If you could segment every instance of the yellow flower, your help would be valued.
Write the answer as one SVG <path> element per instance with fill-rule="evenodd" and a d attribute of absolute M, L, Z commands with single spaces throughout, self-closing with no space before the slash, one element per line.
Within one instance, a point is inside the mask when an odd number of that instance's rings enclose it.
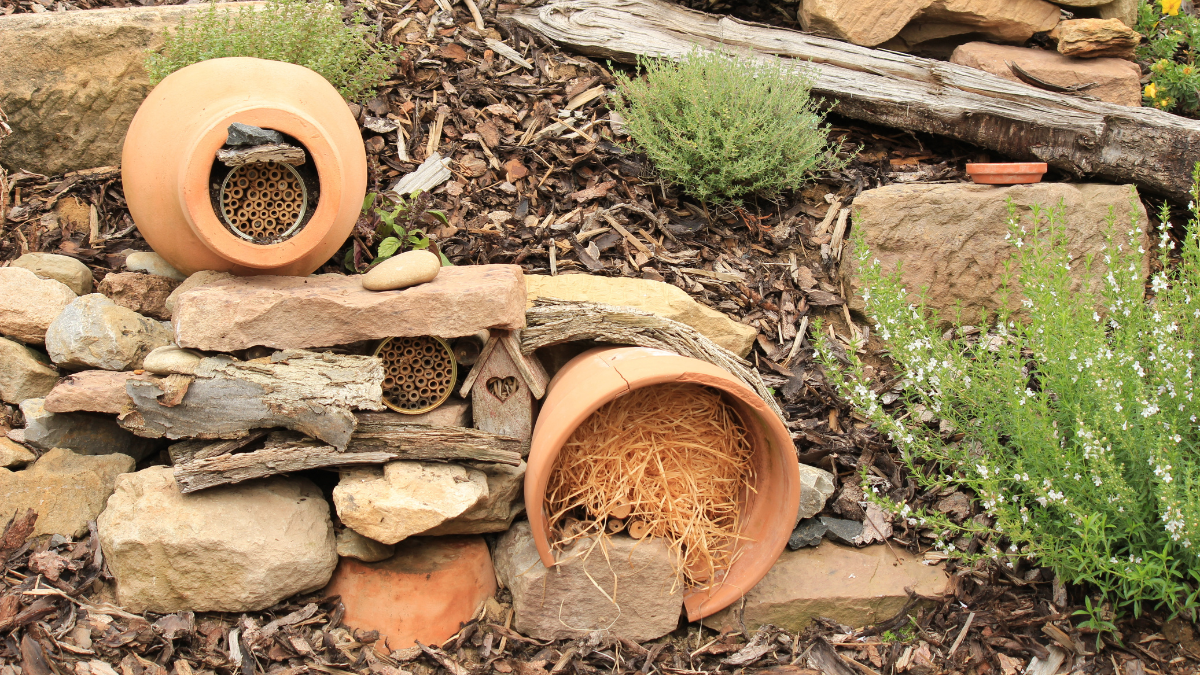
<path fill-rule="evenodd" d="M 1162 11 L 1166 14 L 1174 16 L 1179 13 L 1182 0 L 1160 0 Z"/>
<path fill-rule="evenodd" d="M 1144 95 L 1146 98 L 1155 99 L 1157 96 L 1157 87 L 1153 82 L 1145 86 Z"/>

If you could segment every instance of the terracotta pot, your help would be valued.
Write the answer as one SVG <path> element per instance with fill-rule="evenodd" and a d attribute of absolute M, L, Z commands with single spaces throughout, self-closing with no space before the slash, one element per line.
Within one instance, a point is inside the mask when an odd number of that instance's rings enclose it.
<path fill-rule="evenodd" d="M 122 158 L 122 176 L 125 197 L 135 224 L 152 248 L 185 275 L 204 269 L 242 274 L 308 275 L 329 259 L 347 239 L 360 212 L 366 188 L 366 156 L 359 128 L 345 101 L 325 79 L 309 69 L 288 63 L 248 58 L 224 58 L 201 62 L 174 72 L 153 89 L 134 116 L 125 139 Z M 291 237 L 278 243 L 260 244 L 235 235 L 217 214 L 209 192 L 215 156 L 226 140 L 228 126 L 234 121 L 279 131 L 303 144 L 319 185 L 319 200 L 307 223 Z"/>
<path fill-rule="evenodd" d="M 341 558 L 330 582 L 322 592 L 323 597 L 340 595 L 345 609 L 344 622 L 355 629 L 378 631 L 390 650 L 409 648 L 418 640 L 425 644 L 440 644 L 455 634 L 475 616 L 481 604 L 494 595 L 497 589 L 493 565 L 487 544 L 481 536 L 447 536 L 443 537 L 413 537 L 400 542 L 393 557 L 376 563 L 366 563 L 350 558 Z"/>
<path fill-rule="evenodd" d="M 792 530 L 799 505 L 801 487 L 795 445 L 783 423 L 754 391 L 723 369 L 703 361 L 661 350 L 633 347 L 593 349 L 573 359 L 552 379 L 533 433 L 525 482 L 525 503 L 540 560 L 548 567 L 554 564 L 544 495 L 558 454 L 576 427 L 601 406 L 635 389 L 666 383 L 694 383 L 725 392 L 749 432 L 754 448 L 754 466 L 757 477 L 756 492 L 749 492 L 741 511 L 742 534 L 749 540 L 739 543 L 740 553 L 722 580 L 706 589 L 685 594 L 684 604 L 691 622 L 711 615 L 736 601 L 766 575 L 785 547 Z"/>
<path fill-rule="evenodd" d="M 967 163 L 966 171 L 974 183 L 981 184 L 997 184 L 1001 185 L 1038 183 L 1047 169 L 1047 163 Z"/>

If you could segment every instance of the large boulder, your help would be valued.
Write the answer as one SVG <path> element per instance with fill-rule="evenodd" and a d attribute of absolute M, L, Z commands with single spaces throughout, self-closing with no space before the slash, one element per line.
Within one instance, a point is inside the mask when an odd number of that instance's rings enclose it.
<path fill-rule="evenodd" d="M 948 578 L 943 568 L 927 565 L 902 548 L 882 545 L 859 548 L 847 547 L 825 541 L 816 547 L 784 551 L 767 575 L 745 595 L 744 599 L 704 620 L 704 625 L 717 630 L 754 630 L 768 623 L 788 631 L 802 631 L 817 617 L 825 618 L 853 627 L 864 627 L 895 616 L 909 601 L 907 589 L 921 596 L 934 597 L 944 595 L 948 589 Z"/>
<path fill-rule="evenodd" d="M 402 290 L 375 292 L 362 289 L 360 277 L 326 273 L 307 277 L 265 276 L 214 280 L 175 296 L 172 318 L 178 346 L 207 351 L 230 351 L 260 346 L 283 349 L 333 346 L 390 337 L 434 335 L 445 338 L 467 336 L 489 328 L 519 329 L 525 327 L 525 289 L 521 267 L 511 265 L 476 265 L 444 268 L 433 281 Z"/>
<path fill-rule="evenodd" d="M 124 136 L 135 111 L 152 87 L 144 65 L 147 51 L 160 47 L 166 32 L 183 18 L 207 10 L 207 4 L 191 5 L 16 14 L 0 17 L 0 106 L 7 114 L 14 134 L 4 141 L 0 159 L 6 168 L 53 175 L 81 169 L 119 164 Z"/>
<path fill-rule="evenodd" d="M 0 335 L 8 336 L 26 343 L 43 344 L 47 329 L 58 316 L 77 296 L 69 287 L 57 280 L 39 278 L 32 270 L 15 267 L 0 268 Z"/>
<path fill-rule="evenodd" d="M 83 456 L 60 447 L 49 451 L 28 468 L 18 471 L 0 470 L 0 513 L 5 521 L 15 512 L 24 513 L 26 509 L 32 509 L 39 514 L 32 535 L 59 534 L 70 537 L 77 537 L 87 533 L 89 521 L 95 520 L 103 510 L 119 476 L 134 470 L 134 459 L 124 454 L 112 454 L 97 456 Z"/>
<path fill-rule="evenodd" d="M 870 248 L 871 258 L 880 260 L 883 270 L 891 274 L 901 261 L 904 286 L 914 292 L 925 287 L 927 304 L 946 321 L 955 321 L 957 304 L 961 302 L 963 321 L 976 322 L 982 310 L 992 312 L 999 309 L 998 291 L 1005 271 L 1004 266 L 1016 248 L 1007 240 L 1010 199 L 1027 221 L 1030 207 L 1039 204 L 1048 209 L 1062 202 L 1065 208 L 1064 221 L 1071 255 L 1082 262 L 1090 253 L 1095 257 L 1088 282 L 1090 289 L 1098 292 L 1107 269 L 1103 262 L 1109 212 L 1113 209 L 1119 233 L 1127 230 L 1132 208 L 1143 228 L 1148 219 L 1140 200 L 1131 201 L 1132 186 L 1090 184 L 1041 183 L 1028 185 L 998 186 L 963 184 L 896 184 L 865 191 L 854 200 L 854 225 Z M 850 300 L 852 309 L 863 310 L 853 250 L 842 254 L 854 291 Z M 1076 289 L 1083 286 L 1084 265 L 1071 265 Z M 1009 298 L 1009 309 L 1020 310 L 1021 293 L 1013 292 Z M 1149 239 L 1143 234 L 1142 250 L 1149 250 Z M 1142 275 L 1148 273 L 1148 262 L 1143 262 Z"/>
<path fill-rule="evenodd" d="M 1140 67 L 1136 64 L 1119 58 L 1077 59 L 1047 50 L 993 44 L 981 42 L 970 42 L 956 48 L 951 56 L 952 63 L 979 69 L 1011 81 L 1021 82 L 1008 64 L 1013 63 L 1035 77 L 1055 85 L 1068 86 L 1095 83 L 1086 93 L 1107 102 L 1130 106 L 1141 106 L 1142 95 Z"/>
<path fill-rule="evenodd" d="M 487 496 L 489 491 L 487 475 L 453 464 L 407 461 L 397 461 L 386 464 L 383 468 L 357 468 L 344 471 L 332 495 L 339 518 L 346 526 L 371 539 L 387 544 L 394 544 L 410 536 L 425 532 L 463 514 Z"/>
<path fill-rule="evenodd" d="M 484 473 L 487 481 L 487 493 L 474 505 L 461 514 L 421 534 L 424 535 L 456 535 L 489 533 L 506 531 L 517 516 L 524 512 L 523 487 L 527 465 L 523 460 L 518 467 L 489 463 L 477 463 L 472 466 Z"/>
<path fill-rule="evenodd" d="M 1042 0 L 914 0 L 876 0 L 868 3 L 857 0 L 801 0 L 798 14 L 803 29 L 865 46 L 875 47 L 899 36 L 909 45 L 959 34 L 981 34 L 998 41 L 1019 43 L 1027 40 L 1035 33 L 1051 30 L 1058 22 L 1060 13 L 1057 7 Z M 909 35 L 900 35 L 908 27 Z"/>
<path fill-rule="evenodd" d="M 167 613 L 186 610 L 238 612 L 262 610 L 292 595 L 321 588 L 328 582 L 337 562 L 335 539 L 327 502 L 314 484 L 304 478 L 271 478 L 184 495 L 179 492 L 170 467 L 158 466 L 120 477 L 98 524 L 101 545 L 116 581 L 118 602 L 129 611 Z"/>
<path fill-rule="evenodd" d="M 514 613 L 513 628 L 522 634 L 541 640 L 583 638 L 598 630 L 604 637 L 624 638 L 639 643 L 659 638 L 677 628 L 682 608 L 683 587 L 677 578 L 673 557 L 662 539 L 635 540 L 623 535 L 603 538 L 599 543 L 582 538 L 557 555 L 558 565 L 548 570 L 539 558 L 528 521 L 520 521 L 498 540 L 493 556 L 497 579 L 512 592 Z"/>
<path fill-rule="evenodd" d="M 101 455 L 115 453 L 125 454 L 139 460 L 151 454 L 157 448 L 153 439 L 140 438 L 121 428 L 114 417 L 83 412 L 55 413 L 44 410 L 44 399 L 27 399 L 21 403 L 20 408 L 26 422 L 23 441 L 39 449 L 68 448 L 81 455 Z"/>
<path fill-rule="evenodd" d="M 702 305 L 680 288 L 666 283 L 652 280 L 618 277 L 604 277 L 581 274 L 552 276 L 542 275 L 526 275 L 525 281 L 529 304 L 540 297 L 631 307 L 656 314 L 690 326 L 717 344 L 741 356 L 747 355 L 755 342 L 757 331 L 752 327 L 733 320 L 721 312 Z"/>
<path fill-rule="evenodd" d="M 30 270 L 42 279 L 53 279 L 62 283 L 67 286 L 77 295 L 84 295 L 92 292 L 93 286 L 93 277 L 90 269 L 80 261 L 72 257 L 56 254 L 32 252 L 23 255 L 11 263 L 11 267 L 18 267 Z"/>
<path fill-rule="evenodd" d="M 55 385 L 59 374 L 47 357 L 21 344 L 0 337 L 0 400 L 6 403 L 18 404 L 27 399 L 45 397 Z"/>
<path fill-rule="evenodd" d="M 170 320 L 170 314 L 165 305 L 167 298 L 181 283 L 170 277 L 132 272 L 108 274 L 101 282 L 96 290 L 118 305 L 152 318 L 163 320 Z"/>
<path fill-rule="evenodd" d="M 158 322 L 119 305 L 101 294 L 95 293 L 77 298 L 67 306 L 46 331 L 47 352 L 57 365 L 67 368 L 95 368 L 117 371 L 141 368 L 144 357 L 153 349 L 171 344 L 172 338 L 171 331 Z"/>

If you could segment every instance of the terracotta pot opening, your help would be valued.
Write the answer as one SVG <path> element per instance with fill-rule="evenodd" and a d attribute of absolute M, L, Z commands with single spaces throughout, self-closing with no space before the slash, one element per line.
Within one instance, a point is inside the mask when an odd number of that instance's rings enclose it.
<path fill-rule="evenodd" d="M 285 241 L 299 234 L 314 216 L 320 201 L 321 185 L 311 152 L 297 138 L 284 134 L 285 143 L 304 150 L 306 161 L 298 166 L 277 162 L 256 162 L 230 168 L 213 156 L 209 178 L 209 197 L 215 217 L 227 231 L 242 240 L 260 246 L 267 246 Z"/>

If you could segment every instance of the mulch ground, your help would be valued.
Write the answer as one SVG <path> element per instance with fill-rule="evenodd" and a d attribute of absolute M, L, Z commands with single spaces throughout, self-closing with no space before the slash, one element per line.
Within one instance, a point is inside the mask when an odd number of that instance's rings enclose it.
<path fill-rule="evenodd" d="M 829 212 L 831 201 L 849 204 L 860 191 L 895 182 L 965 181 L 964 162 L 988 160 L 987 152 L 931 136 L 873 127 L 830 115 L 833 138 L 856 157 L 844 171 L 822 177 L 802 191 L 712 214 L 659 180 L 609 116 L 603 91 L 615 81 L 607 65 L 561 51 L 495 16 L 496 4 L 480 2 L 487 26 L 480 32 L 462 4 L 449 16 L 432 1 L 366 4 L 384 39 L 404 47 L 398 73 L 358 113 L 370 165 L 369 190 L 385 190 L 434 152 L 453 159 L 453 179 L 433 192 L 426 206 L 446 213 L 448 225 L 428 216 L 420 222 L 454 264 L 512 263 L 531 273 L 581 273 L 654 279 L 677 285 L 697 300 L 759 330 L 751 361 L 779 394 L 802 461 L 837 470 L 840 485 L 828 513 L 862 520 L 856 492 L 860 467 L 872 467 L 893 499 L 929 506 L 947 495 L 922 493 L 899 464 L 891 446 L 834 394 L 797 329 L 805 317 L 822 317 L 840 344 L 850 347 L 848 323 L 867 324 L 848 312 Z M 68 675 L 120 675 L 296 673 L 512 673 L 527 675 L 600 672 L 687 673 L 765 669 L 798 674 L 810 664 L 830 674 L 954 673 L 1014 675 L 1032 661 L 1067 653 L 1061 671 L 1105 674 L 1195 673 L 1200 665 L 1200 644 L 1192 624 L 1151 614 L 1120 622 L 1120 634 L 1102 642 L 1073 626 L 1071 613 L 1082 606 L 1085 589 L 1057 589 L 1048 569 L 942 562 L 952 576 L 953 594 L 932 604 L 913 601 L 912 610 L 864 631 L 821 621 L 799 635 L 775 629 L 720 635 L 685 624 L 668 638 L 645 645 L 595 638 L 546 645 L 508 630 L 509 607 L 503 603 L 472 622 L 447 643 L 396 653 L 376 643 L 378 636 L 343 626 L 338 602 L 301 597 L 259 613 L 134 615 L 117 608 L 96 537 L 26 541 L 31 523 L 15 517 L 0 539 L 0 665 L 0 675 Z M 102 168 L 60 176 L 0 172 L 0 263 L 34 250 L 74 256 L 92 267 L 97 281 L 121 267 L 128 252 L 147 249 L 126 209 L 118 169 Z M 794 13 L 771 4 L 695 1 L 688 6 L 794 27 Z M 364 219 L 348 243 L 321 271 L 343 273 L 346 259 L 361 269 L 369 264 L 378 236 Z M 864 347 L 880 392 L 891 386 L 894 374 L 876 337 Z M 931 539 L 900 524 L 890 544 L 925 556 Z M 0 0 L 0 14 L 56 7 L 50 0 Z M 519 53 L 530 68 L 488 47 L 494 38 Z M 18 411 L 0 407 L 0 427 L 21 425 Z M 78 0 L 73 7 L 126 6 L 121 0 Z"/>

